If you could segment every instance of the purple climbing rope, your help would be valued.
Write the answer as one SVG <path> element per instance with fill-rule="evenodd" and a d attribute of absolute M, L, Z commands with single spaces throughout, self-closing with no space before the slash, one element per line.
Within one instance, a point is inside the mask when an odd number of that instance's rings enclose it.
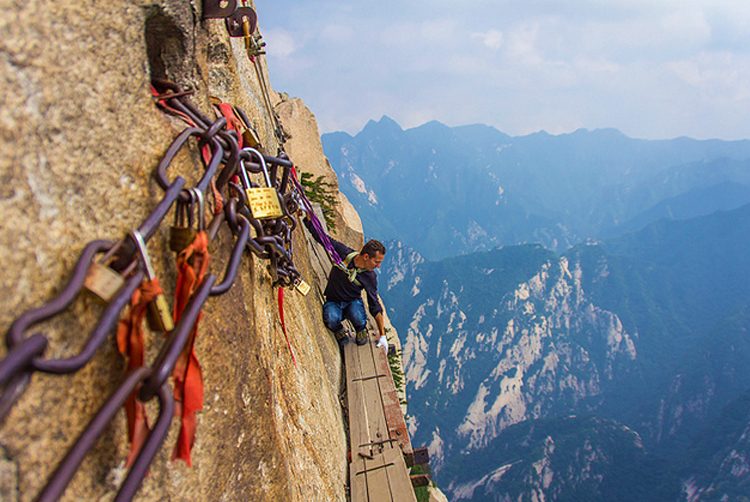
<path fill-rule="evenodd" d="M 298 180 L 296 173 L 296 169 L 292 168 L 292 180 L 309 219 L 315 231 L 318 235 L 331 261 L 336 265 L 342 265 L 342 259 L 335 250 L 328 236 L 324 230 L 320 221 L 317 217 L 310 202 L 305 195 L 304 188 Z"/>

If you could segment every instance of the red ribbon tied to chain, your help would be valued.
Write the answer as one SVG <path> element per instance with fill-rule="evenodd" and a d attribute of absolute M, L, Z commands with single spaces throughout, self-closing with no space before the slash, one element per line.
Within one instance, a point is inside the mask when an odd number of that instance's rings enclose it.
<path fill-rule="evenodd" d="M 117 344 L 119 352 L 127 359 L 127 371 L 130 372 L 144 365 L 144 342 L 143 321 L 149 305 L 156 296 L 163 293 L 162 289 L 157 279 L 149 280 L 144 280 L 131 297 L 129 314 L 121 319 L 118 324 L 117 335 Z M 135 389 L 128 397 L 124 404 L 127 420 L 130 449 L 126 462 L 126 467 L 131 467 L 150 432 L 145 404 L 138 400 L 137 395 L 139 389 Z"/>
<path fill-rule="evenodd" d="M 177 361 L 172 374 L 174 382 L 174 395 L 176 403 L 175 415 L 180 417 L 181 423 L 179 436 L 172 455 L 172 459 L 182 459 L 191 467 L 191 450 L 195 441 L 196 429 L 196 412 L 203 409 L 203 382 L 201 368 L 193 346 L 198 333 L 198 327 L 202 314 L 199 313 L 186 345 Z M 175 291 L 174 314 L 175 322 L 178 322 L 188 302 L 206 275 L 210 259 L 208 251 L 208 239 L 205 231 L 200 231 L 190 245 L 180 252 L 177 258 L 177 283 Z"/>

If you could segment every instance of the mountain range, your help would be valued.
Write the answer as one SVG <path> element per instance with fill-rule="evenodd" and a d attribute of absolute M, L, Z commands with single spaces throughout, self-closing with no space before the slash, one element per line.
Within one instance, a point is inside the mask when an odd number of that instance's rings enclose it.
<path fill-rule="evenodd" d="M 406 131 L 388 117 L 368 123 L 359 134 L 334 133 L 323 136 L 324 149 L 339 178 L 340 186 L 360 213 L 367 236 L 390 240 L 381 276 L 381 292 L 392 321 L 402 338 L 410 416 L 409 425 L 415 444 L 428 444 L 435 478 L 452 500 L 573 500 L 577 501 L 750 500 L 750 348 L 750 141 L 695 140 L 688 138 L 654 141 L 629 138 L 615 130 L 582 130 L 555 136 L 543 132 L 514 138 L 488 126 L 448 127 L 434 121 Z"/>
<path fill-rule="evenodd" d="M 404 355 L 412 430 L 415 441 L 429 444 L 438 479 L 455 500 L 511 500 L 537 492 L 559 500 L 677 500 L 700 491 L 703 500 L 719 500 L 721 494 L 738 493 L 750 483 L 750 409 L 739 410 L 740 419 L 726 421 L 719 436 L 715 428 L 729 408 L 747 400 L 750 376 L 745 370 L 750 359 L 750 255 L 750 206 L 683 221 L 659 221 L 638 232 L 596 243 L 584 243 L 558 255 L 538 245 L 511 246 L 432 262 L 394 241 L 384 264 L 390 275 L 383 292 L 392 320 L 405 338 Z M 721 479 L 716 498 L 706 494 Z"/>
<path fill-rule="evenodd" d="M 750 141 L 697 140 L 686 138 L 653 141 L 630 138 L 613 129 L 582 130 L 556 136 L 541 132 L 516 138 L 484 125 L 449 127 L 434 121 L 405 131 L 388 116 L 370 122 L 354 137 L 341 131 L 322 135 L 324 151 L 339 178 L 340 187 L 360 213 L 366 233 L 384 240 L 396 239 L 419 251 L 424 257 L 435 259 L 513 244 L 538 243 L 551 250 L 562 251 L 588 238 L 603 238 L 634 230 L 663 217 L 676 218 L 705 215 L 720 209 L 731 209 L 750 202 Z"/>

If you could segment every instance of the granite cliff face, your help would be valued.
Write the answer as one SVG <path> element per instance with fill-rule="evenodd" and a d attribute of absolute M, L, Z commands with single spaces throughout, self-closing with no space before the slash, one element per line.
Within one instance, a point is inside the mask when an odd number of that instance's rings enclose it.
<path fill-rule="evenodd" d="M 573 409 L 599 396 L 637 356 L 637 346 L 616 315 L 593 304 L 582 288 L 580 265 L 570 263 L 566 257 L 554 258 L 541 248 L 530 246 L 521 249 L 485 253 L 470 265 L 468 259 L 456 258 L 438 273 L 443 279 L 437 290 L 424 283 L 422 273 L 388 285 L 409 290 L 417 305 L 405 336 L 405 364 L 416 418 L 423 406 L 453 419 L 425 434 L 432 437 L 433 465 L 438 468 L 445 459 L 444 438 L 449 436 L 451 448 L 464 453 L 485 447 L 505 429 L 523 421 L 555 415 L 559 411 Z M 528 270 L 529 278 L 512 287 L 507 276 L 521 253 L 531 254 L 527 266 L 536 265 L 538 271 Z M 511 287 L 501 296 L 494 296 L 505 286 Z M 419 417 L 411 423 L 419 430 Z M 412 256 L 412 263 L 420 262 Z"/>
<path fill-rule="evenodd" d="M 143 220 L 162 196 L 151 175 L 166 148 L 185 125 L 156 109 L 148 86 L 151 78 L 166 78 L 194 91 L 191 100 L 205 113 L 210 113 L 210 95 L 245 109 L 268 152 L 275 155 L 276 145 L 257 79 L 240 39 L 228 39 L 223 20 L 201 20 L 200 2 L 116 0 L 105 4 L 66 1 L 0 2 L 0 74 L 0 150 L 0 211 L 3 216 L 0 251 L 5 267 L 0 282 L 3 292 L 0 322 L 4 332 L 17 315 L 58 295 L 84 245 L 92 239 L 119 239 Z M 275 293 L 264 262 L 245 254 L 237 281 L 229 293 L 206 303 L 196 347 L 205 378 L 205 408 L 199 415 L 192 469 L 169 458 L 178 431 L 174 424 L 139 493 L 139 500 L 345 500 L 346 442 L 339 396 L 341 363 L 338 348 L 320 320 L 320 297 L 313 293 L 305 297 L 291 291 L 286 294 L 286 325 L 299 365 L 292 365 L 280 326 Z M 69 376 L 34 375 L 30 386 L 0 429 L 0 500 L 32 501 L 65 452 L 124 375 L 124 364 L 111 337 L 83 369 Z M 111 499 L 122 476 L 128 441 L 122 412 L 85 460 L 66 492 L 64 500 Z M 285 100 L 276 106 L 292 138 L 286 149 L 299 165 L 334 178 L 323 156 L 313 116 L 299 100 Z M 38 328 L 51 340 L 46 354 L 58 357 L 77 352 L 103 308 L 85 294 L 65 313 Z M 175 280 L 173 255 L 167 248 L 167 223 L 148 244 L 158 276 L 171 298 Z M 310 284 L 325 280 L 312 260 L 302 232 L 294 232 L 295 263 Z M 225 226 L 210 247 L 213 273 L 222 274 L 234 239 Z M 361 223 L 343 199 L 339 237 L 355 247 L 361 240 Z M 199 171 L 197 152 L 180 155 L 168 174 L 195 182 Z M 152 359 L 162 342 L 161 335 L 147 336 L 148 357 Z"/>

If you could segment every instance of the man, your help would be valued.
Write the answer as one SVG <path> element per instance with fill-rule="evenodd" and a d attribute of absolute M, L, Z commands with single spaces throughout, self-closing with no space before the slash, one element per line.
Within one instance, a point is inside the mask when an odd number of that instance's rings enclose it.
<path fill-rule="evenodd" d="M 344 346 L 349 340 L 342 323 L 347 318 L 352 324 L 356 332 L 355 340 L 358 345 L 365 345 L 368 340 L 366 325 L 367 318 L 361 294 L 363 288 L 366 293 L 369 311 L 375 320 L 378 328 L 380 337 L 378 345 L 387 347 L 382 307 L 378 299 L 376 269 L 380 267 L 386 252 L 384 245 L 376 240 L 369 240 L 359 252 L 331 238 L 331 245 L 343 260 L 342 266 L 333 265 L 324 294 L 326 300 L 323 306 L 323 318 L 325 326 L 332 331 L 340 346 Z M 309 220 L 305 218 L 304 223 L 316 241 L 323 244 L 320 237 Z"/>

